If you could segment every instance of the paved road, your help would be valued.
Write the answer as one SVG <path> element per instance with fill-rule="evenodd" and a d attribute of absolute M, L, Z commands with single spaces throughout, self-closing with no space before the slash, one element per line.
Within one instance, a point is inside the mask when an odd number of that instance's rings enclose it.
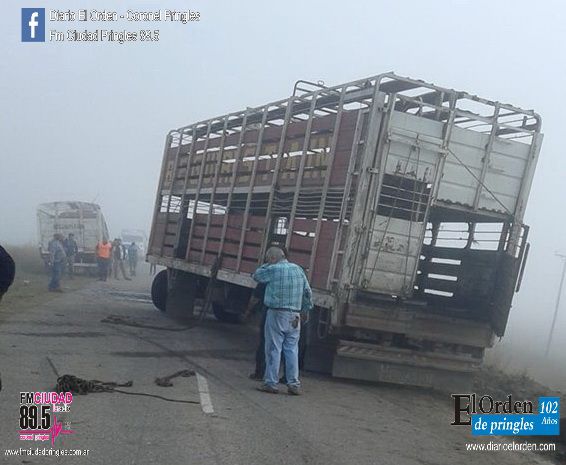
<path fill-rule="evenodd" d="M 270 395 L 255 391 L 256 383 L 246 378 L 253 365 L 253 353 L 256 335 L 251 327 L 229 325 L 207 320 L 199 327 L 183 331 L 170 331 L 105 323 L 100 321 L 111 316 L 151 326 L 179 328 L 151 306 L 147 292 L 149 279 L 140 277 L 131 282 L 94 283 L 84 289 L 63 295 L 45 304 L 11 310 L 0 326 L 0 369 L 4 386 L 0 396 L 0 463 L 171 464 L 325 464 L 453 465 L 458 463 L 511 464 L 549 463 L 537 456 L 520 452 L 476 453 L 465 451 L 465 443 L 471 441 L 468 427 L 450 427 L 452 407 L 449 398 L 418 390 L 347 382 L 316 376 L 304 376 L 304 396 Z M 5 457 L 5 449 L 51 448 L 50 443 L 19 441 L 19 421 L 20 391 L 50 391 L 56 381 L 55 371 L 60 374 L 73 374 L 82 378 L 110 381 L 133 381 L 133 386 L 124 390 L 148 393 L 197 403 L 174 403 L 150 397 L 104 393 L 75 396 L 69 413 L 59 415 L 60 420 L 69 422 L 74 434 L 58 436 L 54 449 L 90 450 L 88 456 L 69 458 L 53 458 L 30 456 Z M 156 386 L 153 379 L 182 369 L 194 369 L 199 376 L 173 379 L 174 386 L 167 388 Z"/>

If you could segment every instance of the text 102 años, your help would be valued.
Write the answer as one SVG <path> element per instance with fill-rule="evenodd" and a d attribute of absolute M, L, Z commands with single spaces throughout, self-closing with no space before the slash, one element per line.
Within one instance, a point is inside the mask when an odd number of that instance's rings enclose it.
<path fill-rule="evenodd" d="M 558 402 L 556 401 L 542 401 L 544 402 L 540 402 L 539 409 L 540 407 L 540 413 L 543 414 L 558 414 Z"/>

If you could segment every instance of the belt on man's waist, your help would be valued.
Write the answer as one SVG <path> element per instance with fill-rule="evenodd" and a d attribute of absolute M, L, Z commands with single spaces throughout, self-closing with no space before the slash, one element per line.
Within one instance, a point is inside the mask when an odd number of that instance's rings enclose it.
<path fill-rule="evenodd" d="M 285 308 L 277 308 L 269 307 L 267 308 L 276 311 L 283 311 L 297 313 L 301 313 L 300 310 L 291 309 Z"/>

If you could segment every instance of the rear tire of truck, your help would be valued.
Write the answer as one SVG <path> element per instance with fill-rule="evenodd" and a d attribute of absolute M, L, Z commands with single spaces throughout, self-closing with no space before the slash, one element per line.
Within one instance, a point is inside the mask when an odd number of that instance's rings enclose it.
<path fill-rule="evenodd" d="M 151 295 L 152 301 L 156 308 L 165 313 L 166 308 L 167 296 L 167 270 L 161 270 L 155 277 L 152 284 L 151 291 Z"/>
<path fill-rule="evenodd" d="M 240 313 L 234 313 L 227 311 L 223 305 L 219 303 L 212 303 L 212 307 L 214 315 L 216 319 L 222 322 L 231 323 L 233 324 L 240 323 Z"/>

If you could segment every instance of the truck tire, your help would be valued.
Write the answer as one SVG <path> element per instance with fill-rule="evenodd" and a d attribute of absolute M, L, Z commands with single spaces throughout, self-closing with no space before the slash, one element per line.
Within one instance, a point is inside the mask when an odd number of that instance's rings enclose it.
<path fill-rule="evenodd" d="M 212 307 L 214 315 L 216 319 L 222 322 L 231 323 L 235 324 L 236 323 L 240 323 L 240 314 L 227 311 L 223 305 L 219 303 L 212 303 Z"/>
<path fill-rule="evenodd" d="M 167 316 L 179 322 L 185 322 L 190 320 L 194 317 L 195 297 L 197 293 L 198 276 L 192 273 L 177 269 L 168 269 L 167 282 L 167 292 L 165 310 Z"/>
<path fill-rule="evenodd" d="M 156 308 L 165 313 L 166 308 L 167 294 L 167 270 L 161 270 L 155 277 L 152 284 L 151 291 L 151 295 L 152 301 Z"/>

